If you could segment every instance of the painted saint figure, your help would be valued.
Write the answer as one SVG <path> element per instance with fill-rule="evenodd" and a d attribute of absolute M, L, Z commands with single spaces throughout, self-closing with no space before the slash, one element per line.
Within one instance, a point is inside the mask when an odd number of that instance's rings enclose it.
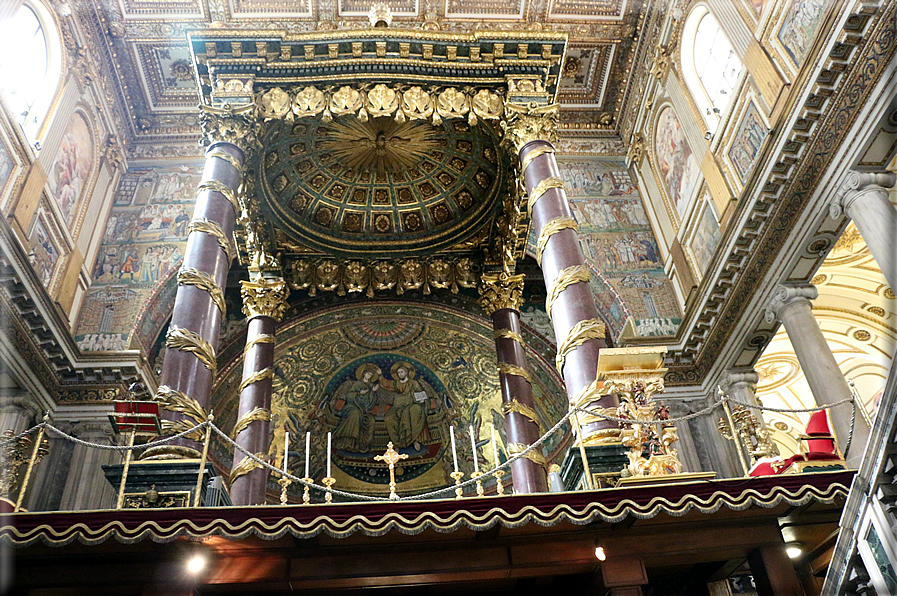
<path fill-rule="evenodd" d="M 415 450 L 421 449 L 422 434 L 426 432 L 427 427 L 428 395 L 424 387 L 415 377 L 416 371 L 408 362 L 401 361 L 395 363 L 390 370 L 392 379 L 381 379 L 379 385 L 383 388 L 396 394 L 393 404 L 385 416 L 385 424 L 390 439 L 396 447 L 406 447 L 412 444 Z"/>
<path fill-rule="evenodd" d="M 378 382 L 380 375 L 379 369 L 374 364 L 368 363 L 360 366 L 356 371 L 355 375 L 357 380 L 351 383 L 344 396 L 345 404 L 340 412 L 340 420 L 333 432 L 333 444 L 335 448 L 360 453 L 365 453 L 371 450 L 374 433 L 374 415 L 372 411 L 377 401 L 376 393 L 379 388 Z"/>

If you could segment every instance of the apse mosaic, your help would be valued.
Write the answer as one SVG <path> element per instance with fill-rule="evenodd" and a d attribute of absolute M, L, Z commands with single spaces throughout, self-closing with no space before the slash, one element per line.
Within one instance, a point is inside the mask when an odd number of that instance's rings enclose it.
<path fill-rule="evenodd" d="M 636 329 L 643 335 L 667 335 L 674 333 L 681 319 L 679 307 L 670 282 L 663 270 L 663 263 L 638 190 L 623 161 L 609 161 L 568 156 L 558 158 L 559 170 L 564 181 L 571 210 L 579 226 L 580 248 L 593 273 L 591 285 L 599 311 L 614 337 L 619 337 L 629 315 L 635 319 Z M 530 235 L 528 253 L 534 254 L 535 238 Z"/>
<path fill-rule="evenodd" d="M 131 168 L 122 178 L 105 226 L 103 238 L 92 271 L 92 283 L 82 305 L 76 330 L 76 340 L 81 350 L 96 351 L 128 348 L 130 333 L 147 300 L 176 273 L 182 260 L 196 196 L 196 189 L 201 177 L 201 167 L 183 165 L 152 168 Z"/>
<path fill-rule="evenodd" d="M 496 460 L 490 442 L 492 424 L 499 436 L 499 461 L 507 460 L 504 420 L 499 411 L 501 400 L 492 327 L 485 319 L 444 306 L 386 301 L 337 307 L 286 324 L 278 328 L 270 457 L 282 466 L 285 430 L 292 436 L 288 467 L 296 473 L 304 474 L 304 436 L 311 431 L 312 443 L 309 473 L 317 479 L 324 475 L 326 463 L 326 435 L 332 433 L 333 474 L 337 488 L 368 494 L 381 494 L 388 491 L 388 467 L 376 459 L 391 441 L 399 452 L 408 456 L 397 471 L 398 491 L 419 492 L 451 484 L 452 461 L 448 425 L 455 427 L 460 468 L 467 473 L 473 470 L 472 427 L 478 461 L 483 468 Z M 567 398 L 551 365 L 528 350 L 528 359 L 535 378 L 536 409 L 542 429 L 550 428 L 564 414 Z M 242 364 L 236 360 L 223 370 L 212 402 L 217 416 L 226 425 L 234 422 Z M 567 427 L 547 441 L 545 452 L 549 459 L 562 456 L 569 437 Z M 543 341 L 529 334 L 527 341 Z"/>
<path fill-rule="evenodd" d="M 437 127 L 426 121 L 397 122 L 391 118 L 371 118 L 364 122 L 349 114 L 327 123 L 317 119 L 277 125 L 266 137 L 267 152 L 261 161 L 259 178 L 265 181 L 263 190 L 268 208 L 284 223 L 284 232 L 309 247 L 337 254 L 377 253 L 404 256 L 414 252 L 432 252 L 473 236 L 488 222 L 504 179 L 504 156 L 498 146 L 498 138 L 487 124 L 471 126 L 467 121 L 445 121 Z"/>

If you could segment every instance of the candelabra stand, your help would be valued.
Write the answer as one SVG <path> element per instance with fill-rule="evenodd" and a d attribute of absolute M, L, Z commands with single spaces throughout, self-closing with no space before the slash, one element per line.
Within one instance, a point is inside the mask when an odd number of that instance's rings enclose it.
<path fill-rule="evenodd" d="M 287 505 L 287 491 L 288 487 L 292 482 L 284 473 L 278 481 L 282 489 L 280 497 L 280 501 L 281 505 Z"/>
<path fill-rule="evenodd" d="M 504 489 L 502 481 L 502 478 L 505 473 L 504 470 L 497 470 L 494 474 L 496 478 L 496 488 L 498 497 L 504 495 Z"/>
<path fill-rule="evenodd" d="M 478 471 L 474 471 L 471 475 L 476 481 L 476 488 L 477 496 L 482 497 L 485 493 L 480 479 L 483 475 L 483 473 Z"/>
<path fill-rule="evenodd" d="M 325 487 L 325 502 L 329 504 L 332 502 L 332 495 L 331 488 L 335 482 L 335 478 L 329 476 L 322 479 L 322 482 Z"/>
<path fill-rule="evenodd" d="M 313 479 L 309 477 L 305 477 L 301 479 L 308 484 L 304 484 L 302 501 L 304 505 L 308 505 L 310 502 L 310 489 L 309 484 L 313 483 Z"/>
<path fill-rule="evenodd" d="M 450 473 L 451 478 L 455 481 L 455 491 L 456 499 L 462 498 L 462 494 L 463 492 L 460 486 L 461 480 L 465 473 L 458 471 Z"/>

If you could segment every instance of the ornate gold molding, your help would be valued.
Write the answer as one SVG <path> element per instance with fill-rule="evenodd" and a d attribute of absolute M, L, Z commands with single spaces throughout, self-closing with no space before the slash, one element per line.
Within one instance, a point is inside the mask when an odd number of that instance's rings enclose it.
<path fill-rule="evenodd" d="M 497 329 L 493 331 L 493 335 L 494 339 L 510 339 L 517 342 L 522 346 L 525 347 L 524 341 L 521 335 L 509 329 Z"/>
<path fill-rule="evenodd" d="M 218 142 L 225 142 L 233 145 L 240 149 L 247 157 L 259 144 L 257 136 L 256 124 L 250 119 L 251 112 L 255 109 L 254 104 L 236 109 L 218 109 L 200 105 L 200 124 L 203 136 L 202 141 L 204 145 L 208 146 Z"/>
<path fill-rule="evenodd" d="M 247 317 L 264 316 L 270 317 L 276 321 L 280 321 L 288 306 L 287 302 L 289 291 L 285 282 L 282 278 L 266 278 L 259 276 L 252 280 L 241 280 L 241 295 L 243 302 L 243 307 L 242 311 Z"/>
<path fill-rule="evenodd" d="M 232 262 L 235 256 L 235 251 L 232 243 L 226 236 L 220 226 L 216 222 L 203 218 L 196 218 L 191 221 L 188 226 L 188 234 L 194 232 L 199 232 L 208 234 L 214 237 L 226 255 L 229 264 Z"/>
<path fill-rule="evenodd" d="M 244 347 L 244 354 L 253 347 L 258 344 L 274 344 L 276 340 L 274 335 L 266 334 L 261 334 L 247 341 L 246 345 Z"/>
<path fill-rule="evenodd" d="M 542 257 L 543 253 L 547 245 L 548 240 L 555 234 L 566 229 L 578 230 L 578 225 L 575 219 L 570 216 L 563 216 L 554 218 L 545 224 L 540 232 L 536 246 L 536 258 L 537 262 L 541 267 Z"/>
<path fill-rule="evenodd" d="M 532 385 L 534 382 L 532 376 L 526 369 L 509 363 L 499 362 L 498 367 L 499 374 L 518 376 L 523 378 Z"/>
<path fill-rule="evenodd" d="M 241 382 L 237 393 L 241 392 L 249 386 L 265 379 L 274 379 L 274 371 L 272 367 L 268 367 L 255 372 Z"/>
<path fill-rule="evenodd" d="M 200 183 L 197 188 L 197 192 L 207 191 L 218 192 L 222 194 L 232 205 L 236 214 L 241 213 L 241 205 L 237 198 L 236 192 L 217 180 L 209 180 Z"/>
<path fill-rule="evenodd" d="M 571 329 L 567 336 L 558 347 L 558 353 L 556 357 L 556 367 L 562 376 L 566 357 L 575 349 L 583 344 L 587 341 L 595 339 L 604 339 L 606 332 L 605 325 L 600 321 L 596 319 L 587 319 L 579 322 Z"/>
<path fill-rule="evenodd" d="M 503 272 L 498 274 L 483 274 L 479 289 L 480 297 L 478 301 L 487 315 L 491 316 L 495 311 L 506 308 L 519 311 L 523 301 L 524 274 L 512 275 Z"/>
<path fill-rule="evenodd" d="M 207 369 L 211 371 L 213 376 L 217 373 L 216 354 L 211 345 L 197 333 L 187 329 L 172 326 L 166 334 L 166 348 L 173 349 L 193 353 Z"/>
<path fill-rule="evenodd" d="M 634 133 L 632 136 L 627 154 L 630 164 L 639 168 L 646 154 L 646 144 L 644 136 L 640 133 Z"/>
<path fill-rule="evenodd" d="M 537 414 L 533 408 L 522 403 L 515 398 L 513 398 L 509 401 L 501 403 L 500 409 L 502 414 L 506 415 L 512 412 L 520 414 L 526 417 L 538 426 L 539 426 L 539 422 Z"/>
<path fill-rule="evenodd" d="M 541 140 L 556 145 L 559 139 L 557 134 L 558 116 L 558 104 L 552 104 L 537 106 L 528 106 L 511 103 L 506 103 L 505 108 L 505 119 L 503 126 L 505 133 L 505 142 L 514 147 L 518 154 L 522 147 L 532 141 Z"/>
<path fill-rule="evenodd" d="M 244 415 L 237 421 L 231 434 L 231 438 L 235 440 L 239 433 L 248 428 L 251 423 L 257 421 L 270 421 L 272 416 L 270 411 L 257 407 Z"/>
<path fill-rule="evenodd" d="M 584 265 L 576 265 L 561 270 L 553 282 L 548 290 L 546 300 L 546 311 L 550 318 L 551 316 L 552 307 L 563 291 L 568 287 L 576 283 L 584 283 L 588 284 L 591 278 L 589 270 Z"/>
<path fill-rule="evenodd" d="M 177 275 L 178 286 L 190 285 L 194 286 L 207 292 L 221 313 L 223 319 L 226 315 L 226 306 L 223 292 L 211 275 L 206 272 L 200 271 L 191 267 L 181 267 Z"/>
<path fill-rule="evenodd" d="M 206 421 L 208 417 L 208 413 L 199 403 L 182 392 L 173 389 L 166 385 L 160 385 L 153 397 L 154 401 L 158 402 L 160 406 L 170 411 L 184 414 L 189 420 L 185 419 L 172 421 L 162 420 L 162 429 L 165 434 L 178 434 L 188 430 L 196 425 Z M 203 439 L 204 434 L 201 429 L 187 435 L 186 438 L 198 441 Z"/>
<path fill-rule="evenodd" d="M 524 457 L 543 467 L 547 467 L 547 461 L 543 454 L 538 449 L 534 449 L 524 456 Z M 515 456 L 524 452 L 529 446 L 519 443 L 509 443 L 507 447 L 509 455 Z"/>
<path fill-rule="evenodd" d="M 531 192 L 528 197 L 527 206 L 528 213 L 531 213 L 534 206 L 537 201 L 542 198 L 547 191 L 551 189 L 557 189 L 564 190 L 565 188 L 564 182 L 560 178 L 554 177 L 549 177 L 541 180 Z"/>

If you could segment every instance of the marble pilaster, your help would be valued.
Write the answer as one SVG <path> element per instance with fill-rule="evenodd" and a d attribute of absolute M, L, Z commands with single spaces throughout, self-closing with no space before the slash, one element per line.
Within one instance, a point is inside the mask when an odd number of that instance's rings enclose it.
<path fill-rule="evenodd" d="M 107 450 L 103 450 L 75 444 L 70 461 L 70 467 L 59 505 L 59 510 L 85 510 L 110 509 L 115 506 L 116 490 L 106 479 L 102 467 L 104 465 L 121 463 L 124 453 Z M 108 422 L 82 422 L 74 426 L 72 430 L 73 436 L 92 443 L 114 445 L 115 438 Z"/>

